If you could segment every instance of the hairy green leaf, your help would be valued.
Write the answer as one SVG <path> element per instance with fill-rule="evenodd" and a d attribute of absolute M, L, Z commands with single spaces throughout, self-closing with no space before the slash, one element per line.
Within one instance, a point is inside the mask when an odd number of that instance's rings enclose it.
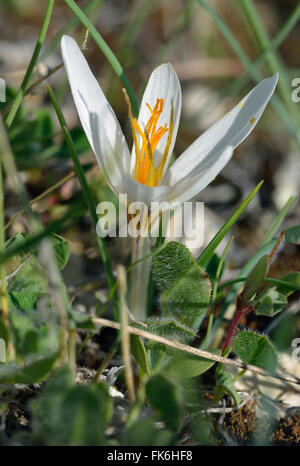
<path fill-rule="evenodd" d="M 154 256 L 153 267 L 153 274 L 161 290 L 161 304 L 164 314 L 175 315 L 181 320 L 189 320 L 204 314 L 209 303 L 211 291 L 211 285 L 208 277 L 202 268 L 196 262 L 193 258 L 189 250 L 182 244 L 175 242 L 169 242 L 160 253 Z"/>
<path fill-rule="evenodd" d="M 233 340 L 233 349 L 243 362 L 262 368 L 271 372 L 275 372 L 278 362 L 277 354 L 272 344 L 269 340 L 267 336 L 258 334 L 247 330 L 242 330 L 236 334 Z"/>

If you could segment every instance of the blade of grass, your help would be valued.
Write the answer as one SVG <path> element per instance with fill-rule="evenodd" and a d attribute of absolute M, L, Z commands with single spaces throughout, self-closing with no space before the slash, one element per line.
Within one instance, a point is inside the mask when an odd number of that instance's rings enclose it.
<path fill-rule="evenodd" d="M 57 33 L 54 39 L 45 50 L 41 55 L 41 59 L 44 59 L 52 53 L 56 48 L 60 41 L 62 36 L 69 33 L 80 23 L 79 19 L 77 17 L 73 18 L 63 27 L 59 33 Z M 105 0 L 92 0 L 86 5 L 81 10 L 86 14 L 91 14 L 97 9 L 99 12 Z"/>
<path fill-rule="evenodd" d="M 48 0 L 48 1 L 44 18 L 34 51 L 30 62 L 24 77 L 21 85 L 17 93 L 11 108 L 7 116 L 6 120 L 6 124 L 9 129 L 11 126 L 22 101 L 25 91 L 36 63 L 42 46 L 44 41 L 50 20 L 54 3 L 54 0 Z"/>
<path fill-rule="evenodd" d="M 263 246 L 271 241 L 274 235 L 279 228 L 287 214 L 290 208 L 293 204 L 296 198 L 293 196 L 291 196 L 281 210 L 275 219 L 265 236 L 263 240 L 262 245 Z"/>
<path fill-rule="evenodd" d="M 234 299 L 238 291 L 240 286 L 240 282 L 237 282 L 233 285 L 232 285 L 227 294 L 224 302 L 217 317 L 216 318 L 212 328 L 210 341 L 211 341 L 222 322 L 226 311 L 228 307 Z M 277 239 L 275 239 L 261 247 L 249 260 L 245 265 L 240 272 L 238 279 L 246 277 L 262 256 L 271 252 L 277 241 Z"/>
<path fill-rule="evenodd" d="M 9 359 L 11 360 L 15 359 L 15 352 L 10 333 L 10 325 L 8 313 L 8 305 L 7 296 L 6 281 L 5 268 L 4 264 L 0 264 L 1 296 L 1 303 L 2 319 L 6 334 L 6 344 L 7 346 Z M 0 165 L 0 255 L 5 249 L 5 243 L 4 220 L 4 201 L 3 182 L 2 163 L 2 159 Z"/>
<path fill-rule="evenodd" d="M 73 161 L 75 170 L 79 180 L 91 216 L 96 229 L 98 218 L 96 212 L 96 207 L 80 162 L 69 130 L 62 112 L 57 102 L 54 94 L 50 85 L 47 85 L 48 91 L 54 108 L 60 124 L 64 134 L 65 139 Z M 105 239 L 96 235 L 101 257 L 107 274 L 110 291 L 114 287 L 115 281 L 113 274 L 113 271 L 106 244 Z M 117 312 L 116 305 L 115 306 L 115 312 Z"/>
<path fill-rule="evenodd" d="M 136 96 L 130 83 L 119 61 L 108 45 L 86 15 L 82 11 L 76 4 L 73 0 L 64 0 L 67 5 L 78 18 L 85 27 L 89 29 L 90 34 L 111 65 L 113 69 L 117 75 L 120 79 L 128 94 L 131 101 L 134 114 L 137 116 L 139 107 Z"/>
<path fill-rule="evenodd" d="M 220 259 L 217 269 L 212 291 L 211 302 L 209 309 L 209 316 L 207 330 L 205 338 L 202 346 L 200 346 L 204 348 L 202 349 L 207 349 L 209 345 L 211 331 L 213 322 L 214 316 L 215 305 L 218 287 L 218 284 L 222 268 L 227 252 L 234 237 L 231 237 L 224 250 Z"/>
<path fill-rule="evenodd" d="M 292 290 L 296 291 L 300 291 L 300 286 L 295 284 L 290 283 L 283 280 L 270 278 L 266 278 L 265 277 L 264 282 L 272 284 L 276 286 L 284 286 Z M 247 277 L 242 277 L 244 278 L 239 278 L 222 283 L 218 288 L 218 292 L 228 286 L 233 285 L 237 283 L 245 282 L 247 279 Z"/>
<path fill-rule="evenodd" d="M 261 73 L 256 70 L 248 56 L 228 27 L 206 0 L 197 0 L 198 4 L 204 8 L 210 15 L 216 24 L 223 36 L 239 59 L 247 69 L 253 80 L 257 83 L 263 79 Z M 287 128 L 290 133 L 295 139 L 298 145 L 300 145 L 299 138 L 299 131 L 293 120 L 278 96 L 274 94 L 270 102 L 273 107 Z"/>
<path fill-rule="evenodd" d="M 284 24 L 277 35 L 275 37 L 270 43 L 268 47 L 258 56 L 252 64 L 253 68 L 256 68 L 264 62 L 268 54 L 279 48 L 286 39 L 299 20 L 300 16 L 300 2 L 294 10 L 288 19 Z M 249 73 L 245 73 L 245 74 L 237 79 L 224 90 L 221 94 L 221 98 L 231 95 L 239 91 L 248 83 L 249 79 Z"/>
<path fill-rule="evenodd" d="M 201 254 L 197 260 L 198 265 L 203 266 L 207 263 L 217 247 L 232 227 L 246 208 L 259 190 L 263 183 L 263 181 L 261 181 L 244 200 L 222 227 Z"/>
<path fill-rule="evenodd" d="M 266 59 L 265 60 L 271 73 L 274 73 L 278 72 L 280 76 L 278 83 L 278 91 L 289 112 L 293 117 L 294 121 L 298 122 L 299 127 L 299 115 L 297 108 L 291 100 L 290 91 L 290 85 L 287 77 L 285 68 L 277 55 L 276 50 L 274 50 L 266 55 Z M 270 47 L 270 40 L 266 31 L 262 23 L 259 15 L 252 1 L 253 0 L 241 0 L 239 4 L 247 19 L 247 21 L 253 31 L 260 49 L 263 51 Z"/>

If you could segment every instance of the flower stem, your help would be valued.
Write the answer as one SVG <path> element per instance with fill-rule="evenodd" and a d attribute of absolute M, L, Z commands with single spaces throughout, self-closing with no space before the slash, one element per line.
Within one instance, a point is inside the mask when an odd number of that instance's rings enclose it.
<path fill-rule="evenodd" d="M 243 317 L 253 310 L 253 306 L 252 305 L 245 307 L 243 302 L 240 296 L 238 296 L 237 299 L 237 304 L 235 314 L 231 323 L 228 330 L 223 346 L 223 352 L 227 347 L 231 346 L 233 338 L 239 323 L 242 317 Z"/>
<path fill-rule="evenodd" d="M 147 302 L 147 296 L 148 284 L 150 276 L 151 264 L 152 258 L 151 256 L 141 260 L 145 256 L 149 255 L 151 243 L 149 237 L 143 237 L 139 236 L 138 238 L 132 238 L 132 251 L 131 255 L 132 259 L 132 263 L 139 261 L 133 268 L 131 271 L 131 286 L 129 298 L 129 308 L 131 313 L 136 320 L 144 320 L 146 316 Z"/>

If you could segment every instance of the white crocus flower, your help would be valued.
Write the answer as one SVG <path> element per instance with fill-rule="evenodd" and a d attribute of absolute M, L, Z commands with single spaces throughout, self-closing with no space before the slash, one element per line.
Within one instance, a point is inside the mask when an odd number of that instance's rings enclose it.
<path fill-rule="evenodd" d="M 181 90 L 179 81 L 176 73 L 170 64 L 163 64 L 156 68 L 151 75 L 143 97 L 138 119 L 130 119 L 135 143 L 131 155 L 118 121 L 100 86 L 91 71 L 86 60 L 77 44 L 71 37 L 63 36 L 61 44 L 63 58 L 78 114 L 91 146 L 109 185 L 116 194 L 126 193 L 129 201 L 141 201 L 148 204 L 152 201 L 182 202 L 189 200 L 196 195 L 212 181 L 229 161 L 235 147 L 241 143 L 256 125 L 274 91 L 278 79 L 278 75 L 265 79 L 249 92 L 241 102 L 191 144 L 175 162 L 168 168 L 169 161 L 175 144 L 181 111 Z"/>
<path fill-rule="evenodd" d="M 168 168 L 177 134 L 181 110 L 181 90 L 179 81 L 176 73 L 170 64 L 163 64 L 154 70 L 149 79 L 142 101 L 138 119 L 134 118 L 131 112 L 129 100 L 126 94 L 134 144 L 131 155 L 118 121 L 100 86 L 91 71 L 86 60 L 77 44 L 71 37 L 63 36 L 61 44 L 63 58 L 75 103 L 82 125 L 100 166 L 111 189 L 117 194 L 126 194 L 128 202 L 144 202 L 148 207 L 152 201 L 161 202 L 166 201 L 171 206 L 191 199 L 209 184 L 218 174 L 231 158 L 234 148 L 240 144 L 256 125 L 274 91 L 278 78 L 277 74 L 262 81 L 235 107 L 203 134 Z M 137 320 L 143 319 L 145 315 L 146 294 L 151 259 L 141 262 L 133 268 L 133 275 L 130 299 L 130 310 Z M 133 242 L 132 255 L 133 263 L 149 252 L 149 242 L 141 237 Z"/>

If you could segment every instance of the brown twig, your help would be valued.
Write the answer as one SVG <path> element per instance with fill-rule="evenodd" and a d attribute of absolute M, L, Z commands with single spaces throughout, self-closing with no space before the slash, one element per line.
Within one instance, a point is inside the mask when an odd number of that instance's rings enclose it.
<path fill-rule="evenodd" d="M 203 358 L 225 364 L 242 369 L 251 371 L 258 374 L 266 377 L 270 377 L 295 384 L 300 385 L 300 379 L 296 377 L 278 372 L 272 373 L 253 365 L 247 364 L 240 361 L 226 358 L 213 353 L 183 344 L 173 340 L 171 340 L 144 330 L 139 329 L 134 327 L 128 326 L 128 332 L 132 334 L 140 336 L 174 348 Z M 120 330 L 121 325 L 117 322 L 102 318 L 90 316 L 95 325 L 100 325 Z"/>

